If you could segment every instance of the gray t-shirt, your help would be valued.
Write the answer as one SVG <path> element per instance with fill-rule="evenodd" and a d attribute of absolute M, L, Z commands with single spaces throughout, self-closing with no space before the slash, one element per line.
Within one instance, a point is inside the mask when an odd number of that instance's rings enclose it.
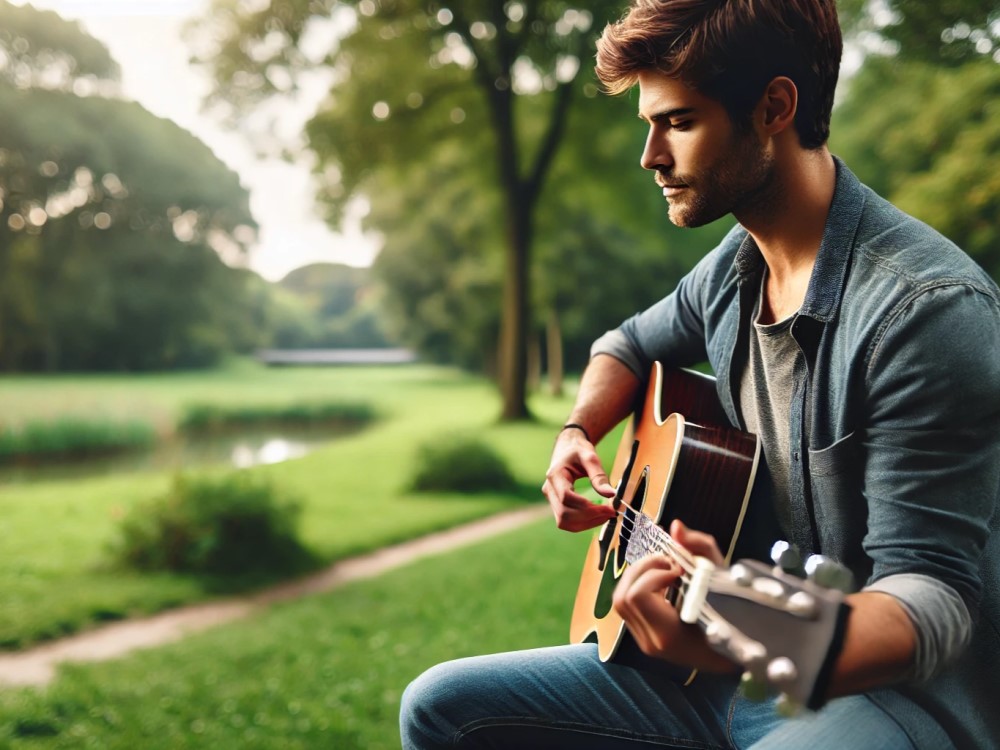
<path fill-rule="evenodd" d="M 763 455 L 768 471 L 762 474 L 770 480 L 777 518 L 786 535 L 791 527 L 789 489 L 790 455 L 790 407 L 794 390 L 794 379 L 797 368 L 801 366 L 802 352 L 791 333 L 792 316 L 773 324 L 760 324 L 760 299 L 759 297 L 749 342 L 748 364 L 740 379 L 740 409 L 747 431 L 759 435 Z"/>
<path fill-rule="evenodd" d="M 797 372 L 806 373 L 802 351 L 790 332 L 796 315 L 772 324 L 759 323 L 762 292 L 758 297 L 749 344 L 747 364 L 740 381 L 740 409 L 747 431 L 758 435 L 767 470 L 762 474 L 770 480 L 775 511 L 781 527 L 787 531 L 791 526 L 789 490 L 790 452 L 790 409 Z M 866 587 L 865 591 L 877 591 L 894 596 L 908 613 L 917 635 L 917 651 L 910 677 L 920 680 L 929 678 L 940 663 L 949 661 L 963 649 L 971 637 L 971 617 L 964 602 L 955 590 L 938 580 L 919 574 L 898 574 L 885 577 Z"/>

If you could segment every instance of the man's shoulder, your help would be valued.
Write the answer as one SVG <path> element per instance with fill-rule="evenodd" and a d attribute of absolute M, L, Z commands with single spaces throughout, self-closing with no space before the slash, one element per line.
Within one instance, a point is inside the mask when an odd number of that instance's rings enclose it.
<path fill-rule="evenodd" d="M 1000 290 L 992 279 L 972 258 L 953 242 L 929 225 L 899 208 L 867 187 L 862 185 L 865 201 L 858 225 L 854 245 L 855 263 L 861 266 L 865 274 L 882 275 L 895 286 L 913 289 L 945 283 L 968 284 L 1000 301 Z"/>

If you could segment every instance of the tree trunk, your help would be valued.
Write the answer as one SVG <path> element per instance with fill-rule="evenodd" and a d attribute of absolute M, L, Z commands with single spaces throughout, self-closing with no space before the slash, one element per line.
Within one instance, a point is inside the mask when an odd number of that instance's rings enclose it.
<path fill-rule="evenodd" d="M 540 337 L 532 331 L 528 337 L 527 348 L 527 393 L 531 394 L 539 391 L 542 377 L 542 350 Z"/>
<path fill-rule="evenodd" d="M 551 395 L 560 398 L 563 394 L 564 367 L 561 328 L 558 312 L 553 306 L 549 313 L 546 324 L 547 371 Z"/>
<path fill-rule="evenodd" d="M 501 420 L 508 421 L 528 419 L 531 415 L 526 404 L 527 351 L 529 283 L 528 266 L 531 240 L 530 209 L 521 196 L 508 194 L 508 250 L 506 256 L 500 342 L 500 382 L 502 401 Z"/>

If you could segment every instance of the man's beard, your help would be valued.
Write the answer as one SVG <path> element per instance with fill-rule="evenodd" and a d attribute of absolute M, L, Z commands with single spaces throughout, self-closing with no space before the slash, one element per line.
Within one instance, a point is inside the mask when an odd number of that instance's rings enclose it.
<path fill-rule="evenodd" d="M 751 133 L 742 133 L 735 131 L 729 146 L 710 167 L 689 175 L 661 174 L 656 182 L 671 185 L 683 184 L 687 187 L 679 194 L 668 199 L 668 217 L 678 227 L 699 227 L 712 222 L 730 213 L 743 214 L 764 209 L 774 191 L 773 158 L 760 144 Z"/>

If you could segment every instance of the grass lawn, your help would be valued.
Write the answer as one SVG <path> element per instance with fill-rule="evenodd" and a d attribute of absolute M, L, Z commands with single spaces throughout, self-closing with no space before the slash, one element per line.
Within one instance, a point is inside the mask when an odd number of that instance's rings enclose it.
<path fill-rule="evenodd" d="M 407 682 L 433 663 L 459 656 L 566 642 L 573 598 L 588 536 L 558 532 L 548 520 L 462 550 L 421 561 L 403 569 L 323 595 L 279 606 L 260 616 L 198 635 L 170 646 L 136 654 L 119 662 L 65 667 L 49 689 L 0 692 L 0 746 L 14 750 L 53 748 L 161 749 L 194 748 L 379 750 L 399 747 L 397 720 L 400 695 Z"/>
<path fill-rule="evenodd" d="M 246 361 L 219 371 L 163 375 L 19 377 L 0 378 L 0 418 L 12 424 L 22 419 L 63 414 L 135 416 L 169 425 L 187 402 L 242 404 L 332 400 L 370 402 L 381 416 L 371 427 L 297 460 L 255 469 L 301 498 L 304 508 L 302 528 L 305 542 L 325 560 L 332 561 L 515 506 L 527 500 L 498 493 L 478 496 L 412 495 L 404 489 L 420 444 L 456 434 L 477 433 L 504 455 L 531 501 L 543 502 L 537 489 L 544 474 L 554 433 L 570 407 L 570 399 L 534 398 L 531 405 L 539 420 L 530 424 L 498 425 L 499 399 L 492 384 L 454 370 L 425 366 L 377 368 L 265 368 Z M 80 629 L 99 621 L 152 611 L 219 593 L 218 581 L 174 575 L 136 575 L 106 569 L 106 549 L 116 530 L 116 520 L 130 505 L 166 490 L 172 475 L 159 472 L 0 486 L 0 648 L 15 648 Z"/>

